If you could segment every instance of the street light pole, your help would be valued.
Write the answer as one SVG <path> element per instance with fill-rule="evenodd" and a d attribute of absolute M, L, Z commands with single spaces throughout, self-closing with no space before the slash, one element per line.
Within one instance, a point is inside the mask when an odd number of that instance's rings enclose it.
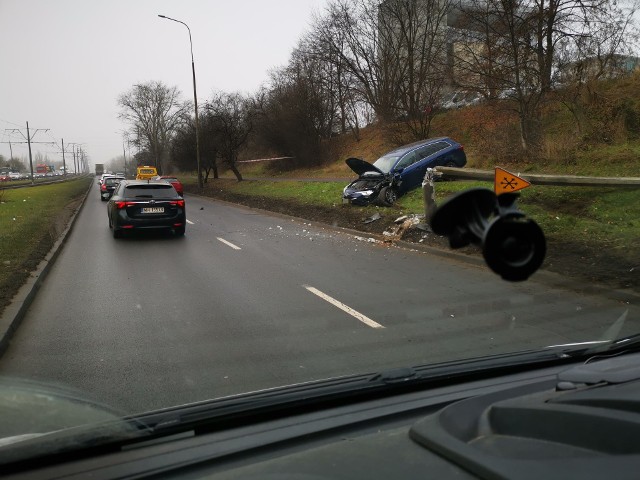
<path fill-rule="evenodd" d="M 189 34 L 191 58 L 192 62 L 192 69 L 193 91 L 194 98 L 195 118 L 196 140 L 196 155 L 197 165 L 198 185 L 201 190 L 203 187 L 203 182 L 200 164 L 200 154 L 199 131 L 199 123 L 197 99 L 195 67 L 194 63 L 192 39 L 189 26 L 185 23 L 179 20 L 162 15 L 157 15 L 161 18 L 170 20 L 184 25 L 187 29 Z"/>

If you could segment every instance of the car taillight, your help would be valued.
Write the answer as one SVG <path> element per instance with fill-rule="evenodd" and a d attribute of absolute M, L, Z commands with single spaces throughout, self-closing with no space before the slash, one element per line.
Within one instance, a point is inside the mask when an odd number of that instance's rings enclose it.
<path fill-rule="evenodd" d="M 101 191 L 104 191 L 102 192 L 106 191 L 106 184 L 102 184 L 101 187 Z"/>
<path fill-rule="evenodd" d="M 185 202 L 182 198 L 181 200 L 175 200 L 170 202 L 170 206 L 171 205 L 182 207 L 184 208 L 185 204 Z"/>
<path fill-rule="evenodd" d="M 117 201 L 113 203 L 117 209 L 122 209 L 127 207 L 128 206 L 132 206 L 136 204 L 136 202 Z"/>

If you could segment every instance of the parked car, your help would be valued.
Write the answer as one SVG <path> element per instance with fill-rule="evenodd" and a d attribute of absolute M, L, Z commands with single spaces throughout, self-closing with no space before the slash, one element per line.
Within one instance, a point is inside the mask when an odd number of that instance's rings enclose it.
<path fill-rule="evenodd" d="M 447 137 L 439 137 L 417 142 L 400 147 L 385 154 L 372 164 L 364 160 L 356 158 L 350 158 L 346 160 L 347 164 L 359 177 L 343 189 L 343 201 L 359 205 L 367 205 L 375 202 L 388 206 L 393 204 L 398 197 L 420 186 L 428 168 L 439 166 L 462 167 L 466 164 L 466 156 L 462 145 Z"/>
<path fill-rule="evenodd" d="M 125 179 L 124 176 L 117 176 L 109 176 L 105 177 L 100 187 L 100 192 L 101 200 L 104 201 L 108 200 L 112 195 L 116 187 L 121 181 Z"/>
<path fill-rule="evenodd" d="M 107 205 L 107 211 L 109 219 L 109 226 L 113 231 L 114 238 L 120 238 L 124 231 L 130 231 L 152 229 L 172 229 L 176 235 L 184 235 L 186 224 L 185 200 L 179 196 L 175 189 L 171 184 L 164 182 L 153 182 L 134 180 L 121 180 L 117 186 Z"/>
<path fill-rule="evenodd" d="M 182 184 L 176 177 L 172 176 L 157 176 L 152 178 L 152 180 L 161 181 L 165 181 L 173 185 L 179 195 L 183 196 L 183 186 Z"/>

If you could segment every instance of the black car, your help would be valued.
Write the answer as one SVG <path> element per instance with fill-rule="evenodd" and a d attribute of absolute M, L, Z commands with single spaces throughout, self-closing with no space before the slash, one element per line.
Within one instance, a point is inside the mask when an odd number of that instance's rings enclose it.
<path fill-rule="evenodd" d="M 104 178 L 100 184 L 100 197 L 102 201 L 108 200 L 112 195 L 118 183 L 125 179 L 123 176 L 109 176 Z"/>
<path fill-rule="evenodd" d="M 359 177 L 344 188 L 343 193 L 343 201 L 359 205 L 367 205 L 375 202 L 385 205 L 392 205 L 398 197 L 420 186 L 428 168 L 439 166 L 462 167 L 466 164 L 466 156 L 462 145 L 447 137 L 439 137 L 425 140 L 402 146 L 387 153 L 381 157 L 372 164 L 364 160 L 356 158 L 350 158 L 346 160 L 347 164 Z"/>
<path fill-rule="evenodd" d="M 176 235 L 184 235 L 186 224 L 185 200 L 179 196 L 172 184 L 161 182 L 151 182 L 144 180 L 121 180 L 115 190 L 107 206 L 109 221 L 109 227 L 113 229 L 113 238 L 119 238 L 126 231 L 153 229 L 172 229 Z"/>

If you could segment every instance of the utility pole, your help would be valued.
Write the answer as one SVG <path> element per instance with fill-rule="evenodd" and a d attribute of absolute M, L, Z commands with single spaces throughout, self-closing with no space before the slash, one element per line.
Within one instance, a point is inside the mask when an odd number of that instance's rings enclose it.
<path fill-rule="evenodd" d="M 31 145 L 32 143 L 45 144 L 55 144 L 55 142 L 33 142 L 33 137 L 40 131 L 46 132 L 50 129 L 36 129 L 33 133 L 33 135 L 31 135 L 28 122 L 27 120 L 26 125 L 27 136 L 25 136 L 20 129 L 5 129 L 13 134 L 13 132 L 18 132 L 27 141 L 23 142 L 12 142 L 15 143 L 28 143 L 29 158 L 31 178 L 32 186 L 34 183 L 34 179 L 33 166 Z M 9 143 L 11 146 L 11 142 L 1 142 L 4 143 Z"/>
<path fill-rule="evenodd" d="M 123 140 L 123 149 L 124 167 L 124 172 L 126 178 L 127 172 L 127 168 L 126 153 L 124 139 Z"/>
<path fill-rule="evenodd" d="M 63 167 L 63 176 L 66 176 L 66 168 L 65 155 L 64 144 L 64 140 L 62 137 L 61 141 L 62 145 Z"/>
<path fill-rule="evenodd" d="M 29 157 L 31 178 L 31 180 L 32 185 L 34 184 L 33 167 L 32 157 L 31 144 L 31 140 L 29 132 L 29 125 L 27 120 L 26 124 L 27 132 L 27 138 Z"/>

